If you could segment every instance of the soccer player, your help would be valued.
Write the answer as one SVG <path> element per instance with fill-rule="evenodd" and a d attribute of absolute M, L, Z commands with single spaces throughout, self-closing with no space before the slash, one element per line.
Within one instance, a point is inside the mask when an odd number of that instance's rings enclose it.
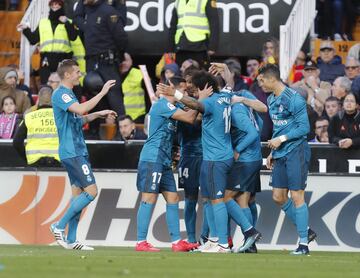
<path fill-rule="evenodd" d="M 307 176 L 310 157 L 310 149 L 307 142 L 307 135 L 309 131 L 309 125 L 306 107 L 306 103 L 302 96 L 283 84 L 280 78 L 280 72 L 278 66 L 269 63 L 259 70 L 259 74 L 257 78 L 260 87 L 267 93 L 272 93 L 268 99 L 268 104 L 270 116 L 273 122 L 273 134 L 272 139 L 268 141 L 268 146 L 272 150 L 267 159 L 267 167 L 272 170 L 272 174 L 270 178 L 270 184 L 273 188 L 273 200 L 279 205 L 285 213 L 295 225 L 300 239 L 298 248 L 290 254 L 297 255 L 305 255 L 309 254 L 308 243 L 315 239 L 316 235 L 312 230 L 308 229 L 308 222 L 309 214 L 307 205 L 304 199 L 304 192 L 307 182 Z M 291 198 L 288 198 L 289 190 Z"/>
<path fill-rule="evenodd" d="M 184 214 L 185 224 L 189 243 L 196 243 L 196 220 L 197 216 L 196 207 L 198 198 L 199 186 L 200 169 L 202 161 L 201 127 L 201 119 L 193 125 L 178 121 L 177 132 L 180 148 L 180 159 L 178 169 L 178 180 L 179 188 L 184 188 L 185 200 Z M 197 99 L 198 99 L 198 91 L 193 88 L 191 80 L 192 76 L 197 70 L 186 69 L 184 75 L 186 82 L 186 90 L 187 94 Z M 204 218 L 203 227 L 201 235 L 201 240 L 208 236 L 208 228 L 205 216 Z"/>
<path fill-rule="evenodd" d="M 202 125 L 202 133 L 203 161 L 201 166 L 200 179 L 201 191 L 202 197 L 209 198 L 211 202 L 209 213 L 207 216 L 211 234 L 215 230 L 218 237 L 218 244 L 211 246 L 207 249 L 203 249 L 202 252 L 217 253 L 227 253 L 231 252 L 228 243 L 228 234 L 227 229 L 228 215 L 227 208 L 224 202 L 224 195 L 227 181 L 227 177 L 233 162 L 233 152 L 231 142 L 230 130 L 231 124 L 231 94 L 226 91 L 219 91 L 218 84 L 214 76 L 204 71 L 200 71 L 193 76 L 192 81 L 193 85 L 200 90 L 205 89 L 209 86 L 215 92 L 209 96 L 199 101 L 171 88 L 168 86 L 160 84 L 159 89 L 163 94 L 172 95 L 177 99 L 190 108 L 195 109 L 203 114 Z M 249 237 L 245 245 L 244 249 L 248 248 L 256 241 L 260 234 L 251 226 L 249 233 Z M 245 218 L 240 209 L 229 212 L 233 218 L 234 211 L 243 218 Z M 214 229 L 212 223 L 211 211 L 213 213 L 214 225 Z"/>
<path fill-rule="evenodd" d="M 251 226 L 255 227 L 257 218 L 257 212 L 255 200 L 255 193 L 261 191 L 260 176 L 260 172 L 262 165 L 262 158 L 260 136 L 262 125 L 262 120 L 253 109 L 242 103 L 233 103 L 231 113 L 232 125 L 231 132 L 235 163 L 234 163 L 229 176 L 228 181 L 227 189 L 225 193 L 225 202 L 229 210 L 236 206 L 235 199 L 246 217 L 245 226 L 246 231 Z M 256 99 L 249 91 L 234 92 L 241 97 L 245 96 L 252 99 Z M 250 253 L 257 253 L 257 249 L 255 243 L 245 252 Z M 243 231 L 246 243 L 247 233 Z M 240 249 L 234 249 L 236 253 Z"/>
<path fill-rule="evenodd" d="M 156 252 L 161 250 L 154 247 L 146 240 L 152 211 L 159 193 L 162 193 L 166 201 L 166 220 L 172 244 L 172 250 L 175 252 L 185 252 L 194 248 L 195 246 L 181 239 L 180 235 L 179 218 L 179 199 L 173 174 L 171 167 L 172 155 L 171 155 L 173 140 L 176 130 L 176 121 L 182 121 L 191 124 L 195 122 L 198 112 L 194 110 L 185 111 L 175 106 L 176 100 L 174 97 L 164 95 L 152 106 L 149 115 L 149 136 L 141 152 L 138 166 L 137 187 L 141 194 L 141 201 L 137 216 L 137 242 L 135 251 Z M 184 92 L 187 83 L 181 78 L 172 78 L 173 85 L 179 90 Z"/>
<path fill-rule="evenodd" d="M 117 116 L 115 112 L 110 110 L 106 110 L 100 111 L 86 115 L 85 114 L 95 107 L 98 102 L 106 95 L 111 87 L 115 85 L 115 80 L 110 80 L 106 82 L 102 89 L 98 94 L 88 101 L 80 104 L 72 90 L 74 86 L 79 85 L 79 80 L 81 73 L 77 62 L 70 60 L 64 60 L 59 64 L 57 72 L 60 76 L 61 82 L 60 86 L 53 92 L 52 99 L 55 121 L 58 130 L 59 142 L 59 155 L 62 163 L 68 174 L 72 188 L 72 199 L 69 207 L 60 221 L 52 224 L 50 229 L 58 244 L 67 249 L 86 250 L 93 250 L 93 248 L 85 245 L 76 240 L 76 233 L 78 224 L 82 210 L 94 200 L 97 194 L 97 188 L 95 180 L 88 157 L 87 148 L 83 137 L 82 126 L 86 123 L 99 118 L 108 118 L 113 119 Z M 67 238 L 65 238 L 65 228 L 68 224 L 68 231 Z"/>

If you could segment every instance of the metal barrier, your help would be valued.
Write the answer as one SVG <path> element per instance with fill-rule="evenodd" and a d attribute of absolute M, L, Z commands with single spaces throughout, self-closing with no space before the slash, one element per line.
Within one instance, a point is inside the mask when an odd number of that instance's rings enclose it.
<path fill-rule="evenodd" d="M 286 81 L 290 72 L 291 68 L 295 61 L 297 55 L 301 48 L 312 25 L 316 15 L 316 1 L 312 0 L 297 0 L 285 25 L 280 25 L 280 56 L 280 71 L 282 80 Z"/>
<path fill-rule="evenodd" d="M 32 31 L 36 29 L 39 23 L 40 19 L 48 16 L 49 10 L 48 1 L 40 0 L 32 0 L 21 21 L 21 23 L 28 23 Z M 24 83 L 29 86 L 30 83 L 30 73 L 31 57 L 37 46 L 31 46 L 29 42 L 23 34 L 21 35 L 20 58 L 20 67 L 24 72 L 24 76 L 25 78 Z"/>

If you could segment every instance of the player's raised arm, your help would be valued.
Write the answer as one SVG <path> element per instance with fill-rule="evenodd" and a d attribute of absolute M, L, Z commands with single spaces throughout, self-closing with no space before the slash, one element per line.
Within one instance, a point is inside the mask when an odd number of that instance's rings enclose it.
<path fill-rule="evenodd" d="M 79 115 L 83 115 L 85 114 L 94 108 L 102 98 L 103 97 L 109 92 L 110 88 L 114 86 L 116 82 L 116 80 L 108 80 L 104 85 L 101 91 L 95 96 L 89 100 L 83 103 L 75 102 L 67 109 L 71 112 L 75 113 Z"/>
<path fill-rule="evenodd" d="M 232 98 L 232 103 L 242 103 L 258 112 L 262 113 L 266 113 L 268 110 L 267 106 L 263 103 L 257 99 L 252 99 L 242 96 L 238 96 L 234 95 Z"/>

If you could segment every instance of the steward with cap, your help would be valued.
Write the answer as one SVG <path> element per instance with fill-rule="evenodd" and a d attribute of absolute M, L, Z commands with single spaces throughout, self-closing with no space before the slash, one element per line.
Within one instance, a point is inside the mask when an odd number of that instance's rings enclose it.
<path fill-rule="evenodd" d="M 60 166 L 58 150 L 59 146 L 59 142 L 57 130 L 55 123 L 52 105 L 51 102 L 52 91 L 51 87 L 45 86 L 39 90 L 39 99 L 38 108 L 25 114 L 24 118 L 14 136 L 13 141 L 13 146 L 24 160 L 26 159 L 28 165 L 35 166 Z M 26 144 L 24 144 L 24 139 L 28 140 Z"/>
<path fill-rule="evenodd" d="M 216 0 L 176 0 L 169 29 L 169 52 L 176 52 L 176 62 L 179 66 L 186 60 L 190 58 L 197 61 L 201 65 L 205 64 L 209 61 L 209 56 L 215 54 L 218 45 L 219 31 L 219 20 Z"/>
<path fill-rule="evenodd" d="M 77 32 L 69 19 L 65 15 L 64 4 L 64 0 L 50 0 L 49 3 L 50 10 L 48 18 L 41 19 L 38 26 L 35 31 L 31 31 L 30 27 L 27 23 L 22 23 L 17 26 L 18 30 L 22 31 L 25 36 L 29 41 L 33 45 L 40 43 L 40 74 L 41 84 L 46 84 L 49 76 L 53 72 L 57 70 L 58 63 L 65 59 L 71 59 L 73 55 L 72 49 L 70 41 L 75 41 L 77 37 Z"/>

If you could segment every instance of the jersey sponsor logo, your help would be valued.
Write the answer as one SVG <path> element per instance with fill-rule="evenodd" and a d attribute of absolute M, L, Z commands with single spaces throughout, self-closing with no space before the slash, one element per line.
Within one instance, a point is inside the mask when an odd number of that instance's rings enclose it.
<path fill-rule="evenodd" d="M 172 131 L 176 131 L 176 126 L 171 122 L 169 122 L 168 125 L 168 129 Z"/>
<path fill-rule="evenodd" d="M 173 104 L 169 103 L 167 103 L 168 108 L 171 110 L 171 111 L 176 109 L 176 108 Z"/>
<path fill-rule="evenodd" d="M 65 103 L 69 103 L 71 100 L 72 102 L 72 100 L 71 96 L 67 94 L 64 94 L 62 95 L 62 99 Z"/>

